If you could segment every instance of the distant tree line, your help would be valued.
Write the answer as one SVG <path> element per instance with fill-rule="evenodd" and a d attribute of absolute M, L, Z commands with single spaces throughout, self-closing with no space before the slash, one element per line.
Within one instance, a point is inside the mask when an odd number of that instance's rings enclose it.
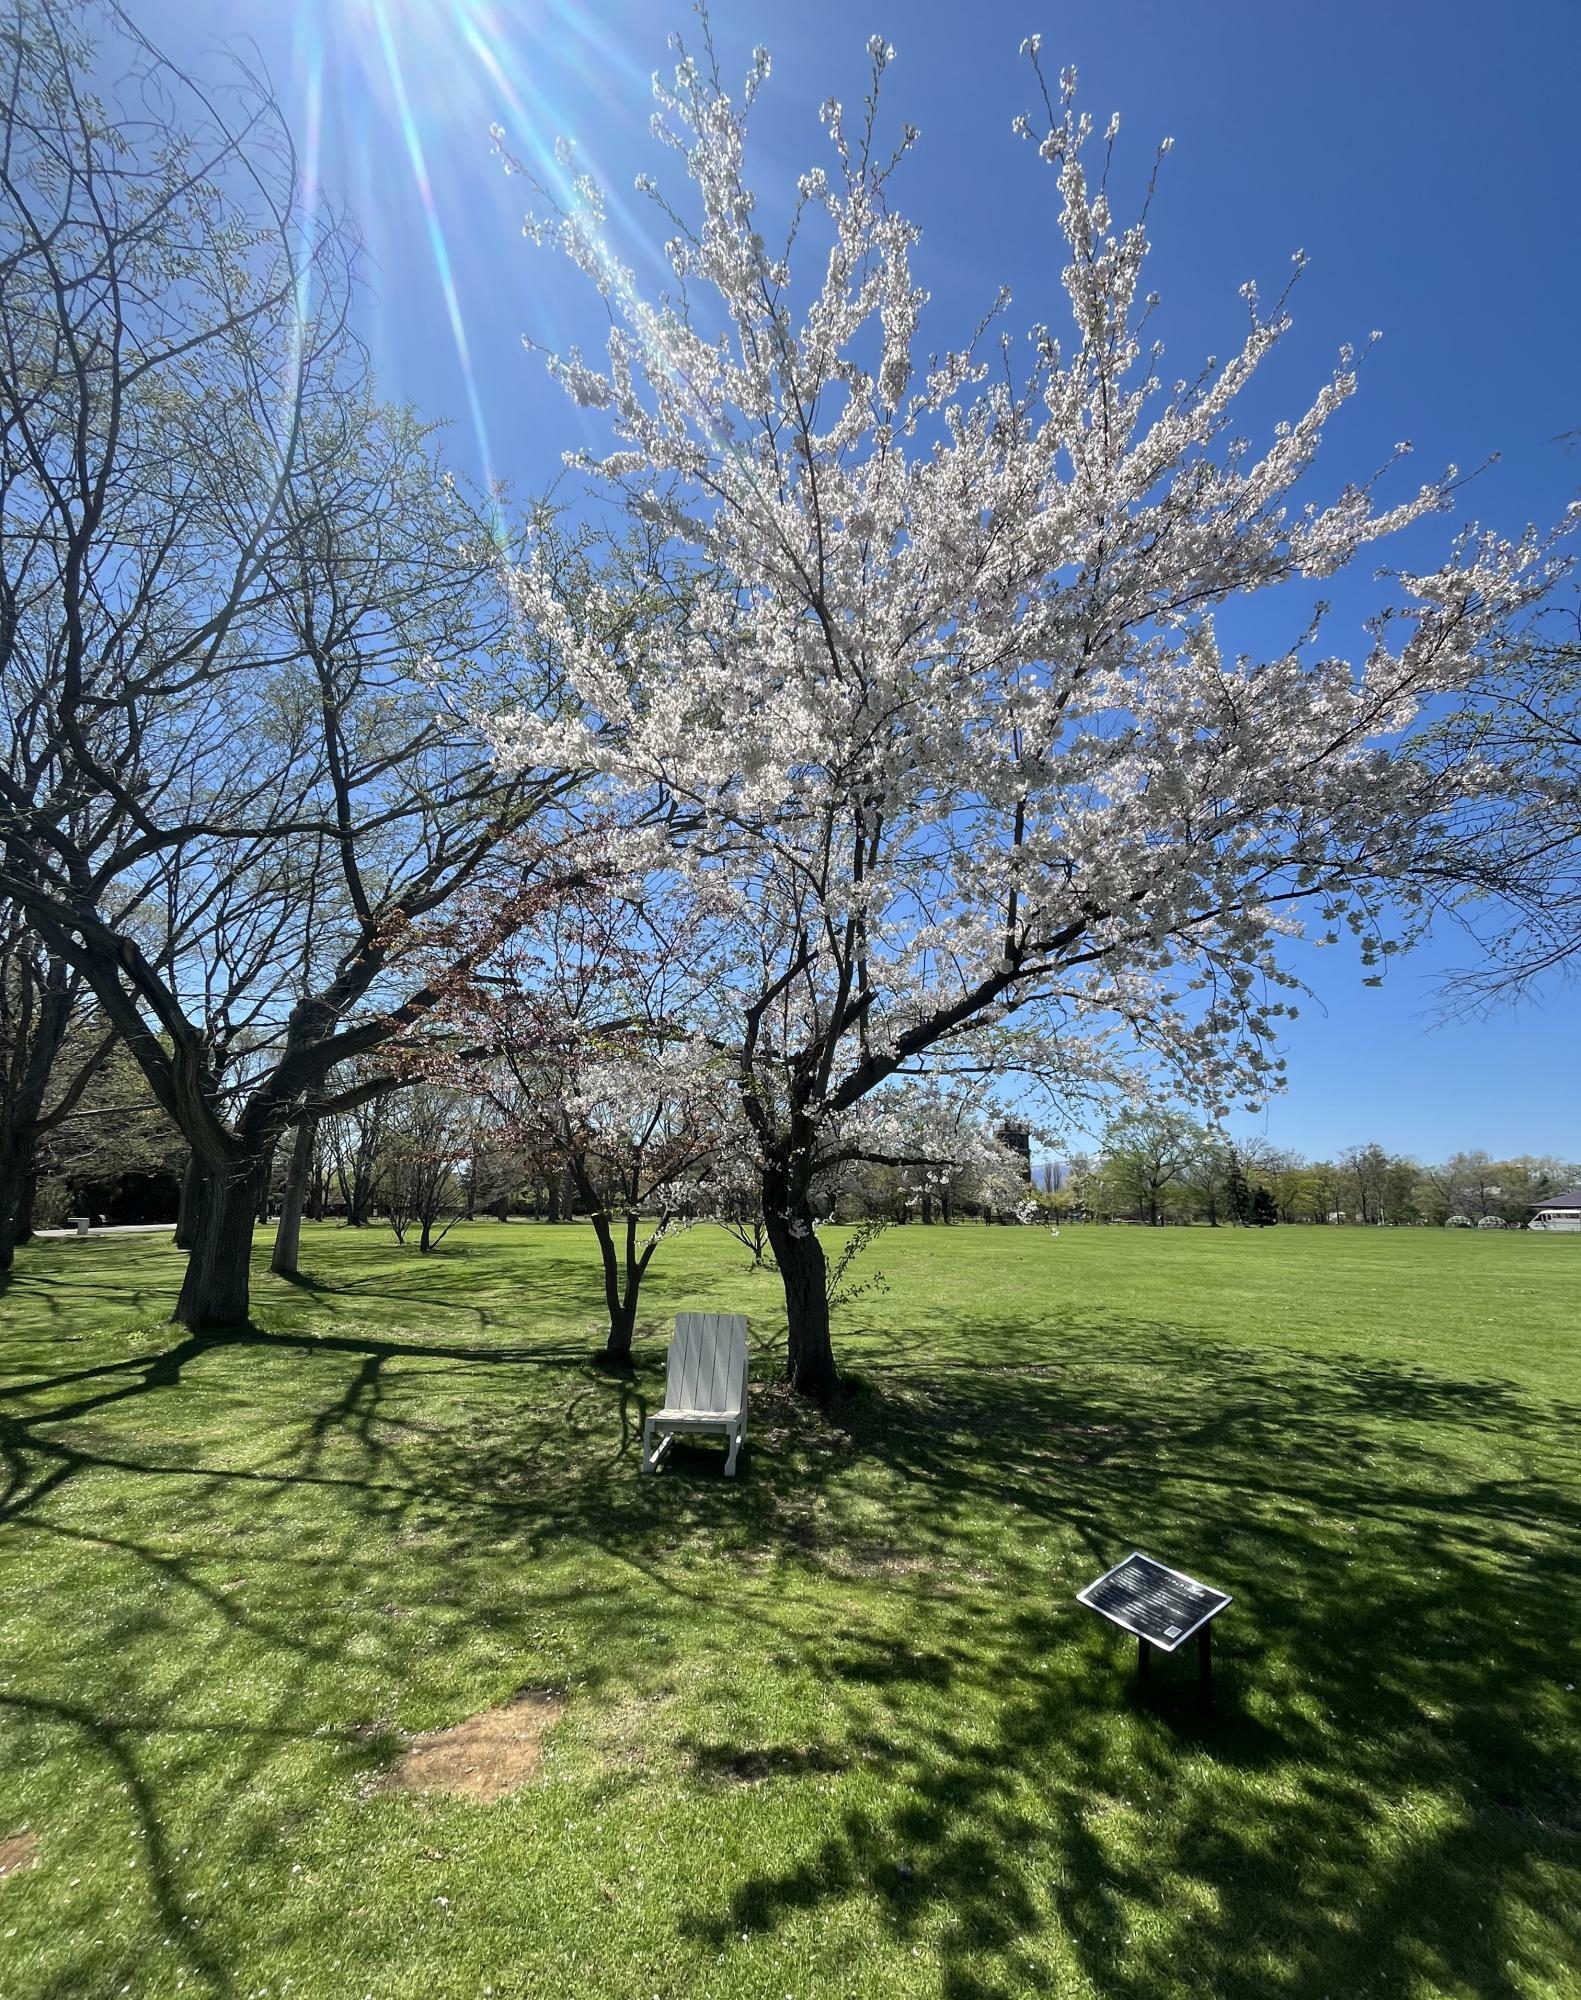
<path fill-rule="evenodd" d="M 1477 1149 L 1458 1152 L 1441 1163 L 1423 1163 L 1373 1142 L 1350 1145 L 1331 1159 L 1311 1160 L 1261 1139 L 1234 1140 L 1177 1112 L 1154 1111 L 1127 1114 L 1113 1121 L 1095 1152 L 1040 1164 L 1036 1176 L 1041 1199 L 1052 1213 L 1074 1219 L 1170 1224 L 1267 1226 L 1272 1224 L 1522 1227 L 1542 1201 L 1581 1182 L 1581 1165 L 1551 1156 L 1522 1155 L 1498 1160 Z"/>
<path fill-rule="evenodd" d="M 384 1224 L 425 1251 L 437 1245 L 455 1220 L 527 1218 L 556 1224 L 586 1218 L 611 1205 L 619 1191 L 608 1182 L 607 1164 L 548 1133 L 531 1136 L 501 1112 L 478 1080 L 470 1090 L 419 1078 L 373 1093 L 311 1122 L 305 1147 L 277 1151 L 259 1191 L 257 1219 L 299 1228 L 301 1220 L 334 1221 L 356 1228 Z M 180 1229 L 186 1146 L 128 1058 L 114 1050 L 99 1062 L 74 1108 L 37 1141 L 30 1225 L 50 1229 L 81 1213 L 113 1223 L 167 1222 Z M 821 1221 L 939 1224 L 1006 1219 L 1026 1203 L 1030 1178 L 1024 1127 L 982 1130 L 920 1181 L 887 1164 L 853 1161 L 818 1190 Z M 708 1211 L 767 1262 L 751 1181 L 742 1179 L 725 1199 L 710 1198 Z M 660 1206 L 656 1193 L 638 1205 L 651 1215 Z M 69 1069 L 75 1043 L 62 1058 Z"/>
<path fill-rule="evenodd" d="M 1118 1117 L 1093 1150 L 1028 1165 L 1026 1129 L 1007 1124 L 978 1135 L 920 1177 L 880 1162 L 850 1162 L 817 1191 L 820 1218 L 832 1222 L 936 1225 L 1010 1218 L 1030 1192 L 1048 1219 L 1218 1226 L 1323 1225 L 1522 1226 L 1540 1202 L 1581 1182 L 1581 1164 L 1545 1154 L 1494 1158 L 1474 1148 L 1428 1164 L 1369 1141 L 1317 1160 L 1259 1138 L 1232 1139 L 1177 1112 L 1150 1110 Z M 467 1088 L 420 1079 L 368 1095 L 311 1123 L 305 1148 L 276 1152 L 256 1212 L 290 1236 L 292 1263 L 301 1219 L 388 1228 L 425 1251 L 440 1243 L 454 1220 L 488 1217 L 570 1222 L 621 1204 L 604 1161 L 584 1147 L 576 1157 L 553 1134 L 502 1114 L 478 1076 Z M 34 1223 L 57 1227 L 71 1213 L 97 1213 L 112 1221 L 177 1223 L 187 1149 L 129 1058 L 112 1050 L 60 1120 L 39 1138 Z M 770 1261 L 750 1177 L 739 1177 L 728 1196 L 710 1196 L 708 1207 L 762 1263 Z M 61 1060 L 61 1089 L 71 1084 L 94 1036 L 91 1018 L 69 1036 Z M 662 1206 L 657 1193 L 637 1204 L 651 1216 Z"/>

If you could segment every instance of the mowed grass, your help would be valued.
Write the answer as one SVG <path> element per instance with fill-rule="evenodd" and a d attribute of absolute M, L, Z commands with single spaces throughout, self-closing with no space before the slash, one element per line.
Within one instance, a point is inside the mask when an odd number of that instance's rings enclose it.
<path fill-rule="evenodd" d="M 7 2000 L 101 1996 L 633 1996 L 952 1996 L 1575 1996 L 1581 1980 L 1581 1239 L 1412 1231 L 897 1230 L 874 1249 L 890 1287 L 845 1314 L 838 1345 L 854 1386 L 828 1417 L 800 1408 L 774 1382 L 783 1332 L 777 1284 L 711 1228 L 665 1246 L 651 1276 L 635 1381 L 590 1366 L 600 1324 L 594 1247 L 586 1228 L 486 1224 L 460 1229 L 428 1260 L 378 1234 L 309 1228 L 300 1287 L 257 1275 L 253 1334 L 207 1342 L 166 1326 L 181 1261 L 159 1238 L 30 1248 L 0 1303 L 6 1486 L 0 1537 L 0 1838 L 26 1832 L 34 1859 L 0 1878 L 0 1993 Z M 682 1305 L 750 1313 L 759 1375 L 741 1480 L 723 1483 L 717 1447 L 680 1447 L 658 1479 L 637 1476 L 640 1421 L 659 1393 L 666 1322 Z M 1191 1658 L 1161 1663 L 1140 1697 L 1131 1644 L 1072 1602 L 1076 1589 L 1137 1545 L 1235 1593 L 1218 1633 L 1219 1712 L 1198 1714 Z M 457 1722 L 529 1688 L 563 1696 L 532 1784 L 491 1805 L 376 1789 L 407 1734 Z"/>

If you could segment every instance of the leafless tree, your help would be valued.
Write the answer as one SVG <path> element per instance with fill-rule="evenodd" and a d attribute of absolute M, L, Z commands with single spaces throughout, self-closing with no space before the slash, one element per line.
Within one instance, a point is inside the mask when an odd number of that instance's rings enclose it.
<path fill-rule="evenodd" d="M 472 1132 L 472 1108 L 457 1092 L 423 1082 L 402 1093 L 394 1103 L 380 1161 L 379 1184 L 387 1219 L 402 1244 L 414 1224 L 419 1232 L 418 1249 L 426 1255 L 443 1239 L 462 1211 L 462 1173 L 469 1155 Z"/>
<path fill-rule="evenodd" d="M 74 967 L 42 946 L 16 904 L 0 903 L 0 1274 L 12 1269 L 15 1248 L 31 1236 L 37 1151 L 41 1141 L 70 1117 L 105 1060 L 110 1040 L 88 1017 L 85 982 Z"/>
<path fill-rule="evenodd" d="M 750 1254 L 749 1270 L 767 1269 L 772 1265 L 772 1253 L 760 1202 L 744 1195 L 739 1201 L 729 1207 L 716 1218 L 722 1228 Z"/>
<path fill-rule="evenodd" d="M 334 1114 L 314 1122 L 325 1146 L 328 1165 L 348 1227 L 365 1227 L 370 1220 L 390 1108 L 388 1092 L 372 1093 Z"/>
<path fill-rule="evenodd" d="M 507 631 L 487 517 L 444 478 L 430 435 L 408 414 L 378 404 L 348 326 L 356 243 L 334 213 L 300 213 L 290 133 L 265 80 L 236 65 L 209 89 L 157 54 L 117 6 L 99 8 L 100 47 L 81 38 L 85 11 L 58 0 L 14 0 L 5 21 L 0 180 L 0 699 L 15 748 L 0 774 L 0 893 L 23 911 L 45 950 L 82 980 L 193 1150 L 190 1258 L 175 1317 L 194 1327 L 244 1322 L 253 1216 L 270 1155 L 295 1120 L 347 1102 L 326 1087 L 420 1020 L 434 993 L 421 959 L 454 900 L 491 865 L 500 836 L 561 796 L 559 777 L 499 776 L 486 753 L 438 716 L 418 667 L 435 660 L 464 685 Z M 383 1087 L 364 1073 L 352 1093 Z"/>

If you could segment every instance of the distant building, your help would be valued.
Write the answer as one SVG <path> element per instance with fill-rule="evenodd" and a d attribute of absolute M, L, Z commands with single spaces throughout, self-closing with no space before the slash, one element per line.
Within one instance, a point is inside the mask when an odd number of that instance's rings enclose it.
<path fill-rule="evenodd" d="M 1574 1188 L 1546 1198 L 1534 1208 L 1528 1227 L 1535 1230 L 1581 1232 L 1581 1188 Z"/>
<path fill-rule="evenodd" d="M 1022 1178 L 1030 1185 L 1033 1180 L 1031 1154 L 1031 1128 L 1008 1120 L 999 1127 L 996 1135 L 999 1143 L 1018 1156 L 1020 1161 Z"/>

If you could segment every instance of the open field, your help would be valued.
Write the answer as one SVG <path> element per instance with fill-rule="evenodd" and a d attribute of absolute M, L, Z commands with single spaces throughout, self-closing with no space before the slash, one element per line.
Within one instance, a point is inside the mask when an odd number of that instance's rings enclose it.
<path fill-rule="evenodd" d="M 778 1285 L 711 1229 L 660 1251 L 634 1383 L 592 1369 L 599 1296 L 589 1231 L 488 1223 L 459 1230 L 428 1260 L 378 1234 L 308 1229 L 302 1286 L 257 1276 L 254 1334 L 216 1343 L 164 1326 L 181 1262 L 161 1239 L 35 1246 L 0 1300 L 6 1486 L 0 1549 L 0 1992 L 5 2000 L 196 1994 L 313 2000 L 692 1996 L 1122 1996 L 1576 1996 L 1581 1969 L 1581 1239 L 1441 1232 L 904 1230 L 875 1246 L 891 1289 L 852 1308 L 838 1350 L 857 1382 L 830 1418 L 792 1408 L 778 1387 Z M 656 1480 L 635 1475 L 641 1414 L 661 1383 L 663 1323 L 682 1304 L 750 1312 L 761 1380 L 739 1483 L 721 1482 L 717 1446 L 682 1447 Z M 1198 1717 L 1189 1658 L 1161 1665 L 1145 1703 L 1132 1687 L 1133 1648 L 1070 1601 L 1076 1588 L 1137 1544 L 1236 1593 L 1219 1631 L 1219 1715 Z M 492 1804 L 377 1789 L 408 1733 L 448 1724 L 535 1689 L 541 1758 L 529 1784 Z"/>

